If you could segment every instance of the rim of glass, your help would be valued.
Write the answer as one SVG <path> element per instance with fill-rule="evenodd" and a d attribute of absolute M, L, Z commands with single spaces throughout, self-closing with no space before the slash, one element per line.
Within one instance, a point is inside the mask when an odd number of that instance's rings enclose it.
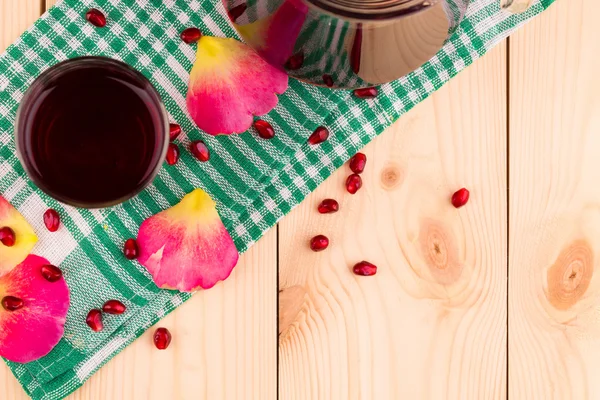
<path fill-rule="evenodd" d="M 440 2 L 442 0 L 307 0 L 312 4 L 326 11 L 342 17 L 361 20 L 366 20 L 373 21 L 393 19 L 414 14 L 430 7 Z"/>
<path fill-rule="evenodd" d="M 39 189 L 54 199 L 71 206 L 88 209 L 97 209 L 111 207 L 122 203 L 136 196 L 150 185 L 162 167 L 162 162 L 165 158 L 170 140 L 169 131 L 169 117 L 160 95 L 152 83 L 140 72 L 124 62 L 107 57 L 99 56 L 81 56 L 62 61 L 52 66 L 40 74 L 32 83 L 26 91 L 17 110 L 14 128 L 14 137 L 17 156 L 28 176 Z M 69 198 L 53 192 L 44 183 L 42 178 L 24 154 L 21 144 L 21 136 L 22 122 L 24 114 L 30 111 L 31 99 L 43 88 L 48 80 L 61 73 L 80 67 L 83 65 L 89 65 L 110 66 L 133 75 L 143 83 L 151 96 L 155 106 L 159 112 L 163 127 L 163 141 L 160 156 L 141 182 L 138 188 L 125 196 L 109 201 L 98 203 L 81 203 Z"/>

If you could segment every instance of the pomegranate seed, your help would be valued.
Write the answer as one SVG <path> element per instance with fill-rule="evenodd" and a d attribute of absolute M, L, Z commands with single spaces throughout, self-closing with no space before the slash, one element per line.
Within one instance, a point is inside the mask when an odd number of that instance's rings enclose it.
<path fill-rule="evenodd" d="M 371 276 L 376 274 L 377 270 L 377 266 L 374 265 L 366 261 L 361 261 L 354 266 L 353 269 L 354 274 L 362 276 Z"/>
<path fill-rule="evenodd" d="M 363 88 L 354 90 L 354 94 L 357 98 L 364 99 L 371 99 L 375 98 L 378 94 L 378 88 L 374 87 L 369 87 L 367 88 Z"/>
<path fill-rule="evenodd" d="M 103 306 L 102 311 L 108 314 L 116 315 L 120 315 L 126 312 L 126 306 L 121 302 L 117 300 L 108 300 Z"/>
<path fill-rule="evenodd" d="M 275 132 L 271 124 L 263 120 L 256 120 L 254 123 L 254 127 L 257 131 L 259 136 L 260 137 L 264 139 L 271 139 L 275 136 Z"/>
<path fill-rule="evenodd" d="M 322 77 L 323 82 L 324 82 L 327 87 L 333 87 L 334 84 L 333 79 L 330 74 L 324 74 Z"/>
<path fill-rule="evenodd" d="M 468 190 L 465 188 L 461 188 L 461 189 L 455 192 L 452 196 L 451 201 L 452 203 L 455 208 L 459 208 L 463 206 L 468 202 L 470 194 Z"/>
<path fill-rule="evenodd" d="M 16 311 L 24 307 L 24 302 L 22 299 L 12 296 L 5 296 L 2 300 L 1 302 L 4 309 L 11 312 Z"/>
<path fill-rule="evenodd" d="M 362 186 L 362 180 L 359 174 L 351 174 L 347 179 L 346 183 L 346 187 L 347 191 L 351 194 L 355 194 Z"/>
<path fill-rule="evenodd" d="M 49 265 L 43 265 L 41 268 L 41 273 L 44 278 L 48 281 L 52 283 L 59 281 L 62 277 L 63 275 L 61 270 L 57 267 L 53 265 L 47 264 Z"/>
<path fill-rule="evenodd" d="M 3 227 L 1 228 L 0 229 L 0 241 L 3 245 L 7 247 L 11 247 L 15 244 L 16 238 L 15 233 L 11 228 L 7 227 Z"/>
<path fill-rule="evenodd" d="M 167 349 L 171 342 L 172 337 L 171 334 L 168 329 L 164 328 L 158 328 L 155 332 L 153 338 L 154 343 L 157 349 L 162 350 L 163 350 Z"/>
<path fill-rule="evenodd" d="M 181 134 L 182 130 L 179 124 L 171 123 L 169 127 L 170 129 L 170 141 L 172 142 L 177 139 L 180 134 Z"/>
<path fill-rule="evenodd" d="M 239 5 L 234 7 L 230 10 L 229 9 L 228 15 L 230 19 L 232 22 L 236 22 L 237 18 L 238 18 L 245 12 L 247 8 L 247 3 L 243 3 Z"/>
<path fill-rule="evenodd" d="M 318 235 L 314 237 L 313 237 L 310 242 L 310 247 L 313 251 L 317 252 L 325 250 L 328 246 L 329 244 L 329 240 L 326 236 L 322 235 Z"/>
<path fill-rule="evenodd" d="M 366 164 L 367 159 L 365 154 L 359 152 L 352 157 L 349 164 L 351 170 L 356 174 L 360 174 L 364 171 Z"/>
<path fill-rule="evenodd" d="M 199 140 L 192 142 L 190 145 L 190 150 L 192 153 L 199 161 L 204 162 L 208 161 L 210 158 L 210 152 L 208 148 L 204 142 L 200 140 Z"/>
<path fill-rule="evenodd" d="M 100 10 L 93 8 L 86 13 L 86 19 L 93 25 L 100 28 L 104 27 L 106 24 L 106 17 Z"/>
<path fill-rule="evenodd" d="M 362 23 L 358 23 L 351 51 L 350 57 L 350 61 L 351 67 L 354 73 L 358 74 L 360 70 L 361 59 L 362 49 Z"/>
<path fill-rule="evenodd" d="M 319 204 L 318 209 L 319 213 L 323 214 L 334 213 L 338 211 L 339 209 L 339 205 L 337 201 L 333 199 L 325 199 Z"/>
<path fill-rule="evenodd" d="M 132 238 L 131 238 L 127 240 L 126 240 L 123 251 L 126 258 L 130 260 L 133 260 L 137 258 L 139 254 L 139 249 L 136 240 Z"/>
<path fill-rule="evenodd" d="M 285 65 L 285 68 L 289 70 L 296 70 L 300 69 L 303 65 L 304 59 L 304 55 L 303 51 L 300 51 L 289 58 Z"/>
<path fill-rule="evenodd" d="M 86 318 L 86 324 L 95 332 L 99 332 L 103 330 L 104 326 L 103 327 L 102 316 L 102 311 L 98 309 L 94 309 L 90 310 Z"/>
<path fill-rule="evenodd" d="M 57 211 L 53 209 L 49 209 L 43 214 L 44 223 L 49 232 L 56 232 L 58 229 L 60 225 L 60 217 Z"/>
<path fill-rule="evenodd" d="M 308 140 L 309 144 L 315 145 L 319 144 L 327 140 L 329 136 L 329 130 L 323 126 L 319 126 L 310 136 Z"/>
<path fill-rule="evenodd" d="M 168 147 L 166 157 L 166 161 L 168 165 L 174 165 L 178 162 L 180 155 L 180 151 L 178 145 L 173 143 L 170 143 Z"/>
<path fill-rule="evenodd" d="M 181 32 L 180 36 L 181 40 L 187 44 L 190 44 L 196 42 L 200 39 L 202 35 L 201 31 L 197 28 L 193 27 L 189 28 L 188 28 Z"/>

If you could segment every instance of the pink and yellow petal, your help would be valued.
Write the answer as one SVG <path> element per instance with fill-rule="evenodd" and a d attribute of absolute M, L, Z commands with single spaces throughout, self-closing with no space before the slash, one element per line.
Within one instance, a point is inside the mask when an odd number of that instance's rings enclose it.
<path fill-rule="evenodd" d="M 0 278 L 0 300 L 6 296 L 14 296 L 24 301 L 23 308 L 13 311 L 8 311 L 0 306 L 0 356 L 14 362 L 25 363 L 36 360 L 46 355 L 53 349 L 63 336 L 65 320 L 69 307 L 69 291 L 64 278 L 54 282 L 47 281 L 41 274 L 41 267 L 49 263 L 46 259 L 31 254 L 19 265 L 10 272 Z"/>
<path fill-rule="evenodd" d="M 0 242 L 0 276 L 7 273 L 26 258 L 31 251 L 38 239 L 30 224 L 25 219 L 7 200 L 0 196 L 0 227 L 9 227 L 14 231 L 16 240 L 14 245 L 10 247 L 5 246 Z"/>
<path fill-rule="evenodd" d="M 285 0 L 276 11 L 269 16 L 265 18 L 246 25 L 235 25 L 236 28 L 247 42 L 264 58 L 272 64 L 282 69 L 287 61 L 295 52 L 296 43 L 306 19 L 308 11 L 308 6 L 300 0 Z"/>
<path fill-rule="evenodd" d="M 182 199 L 180 203 L 144 221 L 140 228 L 137 241 L 140 248 L 139 262 L 147 268 L 157 286 L 167 289 L 175 289 L 186 292 L 201 288 L 208 289 L 218 282 L 227 278 L 237 263 L 239 256 L 234 244 L 219 216 L 214 201 L 202 190 L 196 189 Z"/>
<path fill-rule="evenodd" d="M 275 107 L 278 101 L 277 94 L 281 94 L 287 89 L 288 79 L 285 73 L 270 65 L 248 46 L 233 39 L 204 36 L 198 42 L 196 61 L 190 75 L 190 80 L 187 97 L 187 105 L 190 115 L 199 128 L 212 135 L 241 133 L 249 129 L 253 121 L 253 116 L 265 114 Z"/>

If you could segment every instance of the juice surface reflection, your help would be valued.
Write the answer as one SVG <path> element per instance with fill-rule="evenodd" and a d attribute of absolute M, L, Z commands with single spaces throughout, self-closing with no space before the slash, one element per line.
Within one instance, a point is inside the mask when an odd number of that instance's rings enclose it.
<path fill-rule="evenodd" d="M 50 72 L 33 85 L 22 105 L 17 135 L 18 146 L 22 162 L 35 183 L 48 194 L 68 204 L 85 207 L 96 207 L 115 204 L 131 196 L 146 185 L 162 162 L 166 131 L 160 101 L 150 84 L 140 78 L 134 70 L 115 68 L 112 63 L 88 61 L 78 61 Z"/>

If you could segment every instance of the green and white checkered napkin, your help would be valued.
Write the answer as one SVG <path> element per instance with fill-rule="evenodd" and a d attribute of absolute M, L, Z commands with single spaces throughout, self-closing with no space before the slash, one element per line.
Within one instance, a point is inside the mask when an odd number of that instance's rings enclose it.
<path fill-rule="evenodd" d="M 195 57 L 195 47 L 182 43 L 178 35 L 185 27 L 196 26 L 217 36 L 236 36 L 219 0 L 64 0 L 41 18 L 0 57 L 0 191 L 33 225 L 40 238 L 34 253 L 44 256 L 62 268 L 71 291 L 72 300 L 64 338 L 50 354 L 38 361 L 24 365 L 8 364 L 29 395 L 35 399 L 59 399 L 74 391 L 99 368 L 161 318 L 188 299 L 191 295 L 157 289 L 143 267 L 123 259 L 121 249 L 124 240 L 135 236 L 142 221 L 149 216 L 171 206 L 194 188 L 202 187 L 217 201 L 220 214 L 239 251 L 244 252 L 270 228 L 350 157 L 398 118 L 491 48 L 529 18 L 547 8 L 554 0 L 537 0 L 527 13 L 518 16 L 499 10 L 499 0 L 472 0 L 465 19 L 439 54 L 420 69 L 401 80 L 382 86 L 378 99 L 367 101 L 356 100 L 348 91 L 335 91 L 308 86 L 293 80 L 277 106 L 265 119 L 271 122 L 279 134 L 267 142 L 251 132 L 240 135 L 212 137 L 199 131 L 186 114 L 185 99 L 189 72 Z M 15 154 L 13 128 L 17 106 L 29 84 L 44 70 L 62 60 L 80 55 L 104 55 L 125 61 L 146 75 L 159 90 L 172 119 L 180 124 L 188 136 L 181 138 L 183 145 L 202 137 L 212 151 L 210 163 L 198 163 L 185 151 L 176 167 L 163 168 L 151 187 L 125 204 L 105 210 L 80 210 L 60 204 L 39 191 L 27 177 Z M 87 311 L 112 298 L 125 299 L 129 310 L 125 315 L 109 319 L 103 333 L 92 333 L 84 323 Z M 65 222 L 58 233 L 50 234 L 42 225 L 42 213 L 49 207 L 57 209 Z M 110 21 L 106 29 L 96 29 L 82 17 L 91 6 L 104 10 Z M 327 142 L 311 148 L 306 141 L 308 135 L 319 125 L 327 126 L 333 132 Z"/>

